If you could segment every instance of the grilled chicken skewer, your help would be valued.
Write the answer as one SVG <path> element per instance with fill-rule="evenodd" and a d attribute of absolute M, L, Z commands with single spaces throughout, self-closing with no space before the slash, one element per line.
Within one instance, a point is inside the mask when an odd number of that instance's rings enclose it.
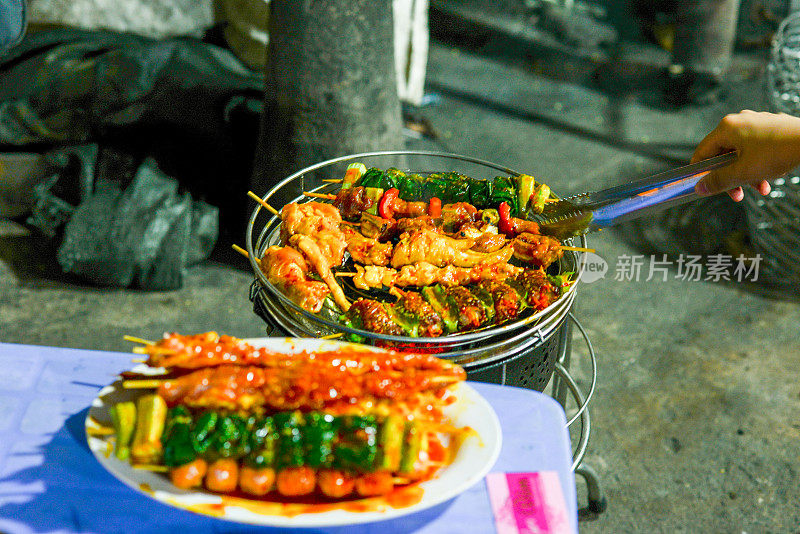
<path fill-rule="evenodd" d="M 281 209 L 281 241 L 302 252 L 328 287 L 336 304 L 346 312 L 349 308 L 350 304 L 331 272 L 331 267 L 338 266 L 343 262 L 346 243 L 344 235 L 340 229 L 341 216 L 336 208 L 328 204 L 316 202 L 303 203 L 305 204 L 289 203 Z"/>
<path fill-rule="evenodd" d="M 315 352 L 312 359 L 305 352 L 291 357 L 262 348 L 255 347 L 241 339 L 231 336 L 220 336 L 214 331 L 195 335 L 167 334 L 158 342 L 138 347 L 137 353 L 149 355 L 146 364 L 151 367 L 187 370 L 229 364 L 244 366 L 279 367 L 297 373 L 333 369 L 330 373 L 344 373 L 349 376 L 381 371 L 392 372 L 422 372 L 433 371 L 441 374 L 462 376 L 458 366 L 430 355 L 350 349 L 346 353 L 340 350 Z"/>
<path fill-rule="evenodd" d="M 426 262 L 439 267 L 450 265 L 458 267 L 471 267 L 480 264 L 507 262 L 513 254 L 513 248 L 509 246 L 492 253 L 482 253 L 469 250 L 475 243 L 470 240 L 460 240 L 451 238 L 426 229 L 422 229 L 402 237 L 394 249 L 391 264 L 393 268 L 399 268 L 405 265 L 411 265 L 421 262 Z"/>
<path fill-rule="evenodd" d="M 357 288 L 365 290 L 372 288 L 405 287 L 421 287 L 436 284 L 447 286 L 463 285 L 476 283 L 482 280 L 491 280 L 502 281 L 521 272 L 524 268 L 501 262 L 478 265 L 466 268 L 449 265 L 445 267 L 438 267 L 426 262 L 422 262 L 411 265 L 404 265 L 400 269 L 371 265 L 361 266 L 356 264 L 356 272 L 352 278 L 354 284 Z"/>
<path fill-rule="evenodd" d="M 291 300 L 302 308 L 313 313 L 319 312 L 322 308 L 325 299 L 330 293 L 329 285 L 324 282 L 312 280 L 307 277 L 310 269 L 304 256 L 297 250 L 288 246 L 282 247 L 274 246 L 267 249 L 260 261 L 260 267 L 269 281 Z"/>
<path fill-rule="evenodd" d="M 436 370 L 414 372 L 392 371 L 381 371 L 352 375 L 346 372 L 338 373 L 329 369 L 295 369 L 269 368 L 257 366 L 225 365 L 203 368 L 178 377 L 158 381 L 146 380 L 140 384 L 134 379 L 122 383 L 127 389 L 158 384 L 157 392 L 170 406 L 180 404 L 195 408 L 207 408 L 250 411 L 254 409 L 283 410 L 299 410 L 348 409 L 367 400 L 373 403 L 385 399 L 396 401 L 410 399 L 423 392 L 435 392 L 465 379 L 464 370 L 454 371 L 448 375 Z M 331 383 L 331 388 L 319 388 L 319 383 Z"/>

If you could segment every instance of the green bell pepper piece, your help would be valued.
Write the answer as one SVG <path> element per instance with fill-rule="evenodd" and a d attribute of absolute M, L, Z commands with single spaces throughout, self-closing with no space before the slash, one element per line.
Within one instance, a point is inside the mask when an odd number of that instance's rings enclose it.
<path fill-rule="evenodd" d="M 211 444 L 210 438 L 213 434 L 220 416 L 211 410 L 200 415 L 196 420 L 190 436 L 194 450 L 201 455 L 206 452 Z"/>
<path fill-rule="evenodd" d="M 427 286 L 422 289 L 421 293 L 423 297 L 443 320 L 446 331 L 450 333 L 457 331 L 458 327 L 458 314 L 454 302 L 447 295 L 443 286 L 436 284 L 437 285 Z"/>
<path fill-rule="evenodd" d="M 374 416 L 356 416 L 345 416 L 341 418 L 338 442 L 334 450 L 333 467 L 350 471 L 367 472 L 372 471 L 377 454 L 377 423 Z"/>
<path fill-rule="evenodd" d="M 238 458 L 247 453 L 247 434 L 246 421 L 241 417 L 237 415 L 228 415 L 220 417 L 213 433 L 210 438 L 210 444 L 209 451 L 215 456 L 223 458 Z"/>
<path fill-rule="evenodd" d="M 252 467 L 272 467 L 275 463 L 279 436 L 274 421 L 272 417 L 265 417 L 260 419 L 252 418 L 249 424 L 249 436 L 250 454 L 245 458 L 245 462 Z"/>
<path fill-rule="evenodd" d="M 382 188 L 382 184 L 384 172 L 380 169 L 374 168 L 369 168 L 367 172 L 363 174 L 359 180 L 355 185 L 365 187 Z"/>
<path fill-rule="evenodd" d="M 305 415 L 305 423 L 303 427 L 304 453 L 305 464 L 315 468 L 324 467 L 331 465 L 333 458 L 333 441 L 337 434 L 336 427 L 336 419 L 332 415 L 319 412 L 312 412 Z"/>
<path fill-rule="evenodd" d="M 303 424 L 303 419 L 300 412 L 281 412 L 273 416 L 278 436 L 275 464 L 279 467 L 300 466 L 304 465 L 304 451 L 303 434 L 301 428 Z"/>
<path fill-rule="evenodd" d="M 173 425 L 170 433 L 164 441 L 163 463 L 167 466 L 172 467 L 183 465 L 192 461 L 198 456 L 193 447 L 191 437 L 191 428 L 190 424 L 184 423 L 177 423 Z"/>

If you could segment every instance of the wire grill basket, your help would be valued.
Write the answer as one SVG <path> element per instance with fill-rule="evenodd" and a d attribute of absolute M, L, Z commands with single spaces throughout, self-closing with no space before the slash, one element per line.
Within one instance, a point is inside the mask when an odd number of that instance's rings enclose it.
<path fill-rule="evenodd" d="M 296 305 L 267 280 L 255 261 L 271 245 L 279 244 L 279 217 L 271 215 L 258 205 L 251 216 L 246 237 L 246 244 L 255 277 L 250 297 L 254 304 L 254 311 L 273 327 L 290 335 L 302 337 L 320 337 L 343 332 L 361 335 L 365 343 L 416 352 L 435 352 L 439 356 L 463 365 L 469 374 L 481 373 L 490 376 L 512 383 L 521 375 L 529 372 L 528 381 L 534 389 L 543 388 L 553 371 L 554 357 L 548 357 L 558 344 L 556 332 L 562 328 L 575 298 L 578 282 L 571 285 L 564 295 L 546 309 L 510 323 L 475 331 L 434 338 L 415 338 L 384 335 L 350 328 L 340 324 L 334 314 L 313 314 Z M 368 167 L 408 169 L 415 173 L 453 171 L 477 178 L 492 178 L 497 175 L 518 175 L 516 171 L 485 161 L 453 154 L 419 151 L 390 151 L 359 154 L 334 159 L 311 166 L 290 176 L 275 186 L 261 198 L 278 210 L 286 203 L 307 201 L 302 192 L 335 193 L 339 186 L 322 180 L 342 177 L 349 163 L 362 162 Z M 583 256 L 572 251 L 566 251 L 556 267 L 560 272 L 573 271 L 579 279 L 583 266 Z M 547 365 L 541 366 L 529 361 L 536 348 L 547 346 L 538 356 Z M 509 376 L 507 364 L 513 361 L 520 367 Z M 585 239 L 581 238 L 581 245 L 585 246 Z"/>

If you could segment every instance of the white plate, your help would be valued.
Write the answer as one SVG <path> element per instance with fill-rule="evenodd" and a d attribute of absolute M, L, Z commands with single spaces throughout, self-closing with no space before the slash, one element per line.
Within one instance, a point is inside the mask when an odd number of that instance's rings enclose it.
<path fill-rule="evenodd" d="M 317 512 L 302 512 L 295 515 L 286 515 L 288 509 L 277 504 L 265 505 L 265 501 L 238 499 L 197 490 L 181 490 L 172 485 L 165 475 L 132 468 L 127 461 L 121 461 L 109 453 L 110 445 L 104 438 L 91 436 L 87 433 L 89 446 L 96 458 L 108 471 L 125 484 L 165 504 L 199 513 L 248 524 L 288 527 L 319 527 L 356 524 L 391 519 L 411 514 L 450 500 L 483 479 L 497 460 L 501 447 L 501 429 L 496 414 L 488 402 L 469 385 L 462 383 L 455 389 L 456 401 L 445 409 L 446 416 L 457 426 L 470 426 L 477 434 L 466 439 L 459 449 L 455 459 L 434 478 L 419 484 L 424 491 L 421 500 L 410 506 L 396 508 L 383 504 L 378 510 L 375 505 L 365 506 L 369 511 L 352 511 L 339 509 Z M 340 342 L 314 339 L 261 338 L 246 340 L 253 345 L 287 353 L 307 351 L 335 350 L 350 345 Z M 136 392 L 124 390 L 116 382 L 102 390 L 92 404 L 86 420 L 87 431 L 97 423 L 111 426 L 108 405 L 135 397 Z M 381 350 L 357 344 L 359 350 Z M 364 499 L 364 505 L 381 501 Z"/>

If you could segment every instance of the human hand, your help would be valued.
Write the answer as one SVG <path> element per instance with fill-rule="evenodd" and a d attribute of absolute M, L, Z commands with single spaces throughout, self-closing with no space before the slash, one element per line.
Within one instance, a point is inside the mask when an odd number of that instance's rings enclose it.
<path fill-rule="evenodd" d="M 741 201 L 744 196 L 743 185 L 750 185 L 762 195 L 770 193 L 769 181 L 779 177 L 800 164 L 800 118 L 781 113 L 777 114 L 744 110 L 739 113 L 726 115 L 719 123 L 696 147 L 692 160 L 694 162 L 733 150 L 738 151 L 738 158 L 734 163 L 710 172 L 697 183 L 696 192 L 704 196 L 726 191 L 734 201 Z"/>

